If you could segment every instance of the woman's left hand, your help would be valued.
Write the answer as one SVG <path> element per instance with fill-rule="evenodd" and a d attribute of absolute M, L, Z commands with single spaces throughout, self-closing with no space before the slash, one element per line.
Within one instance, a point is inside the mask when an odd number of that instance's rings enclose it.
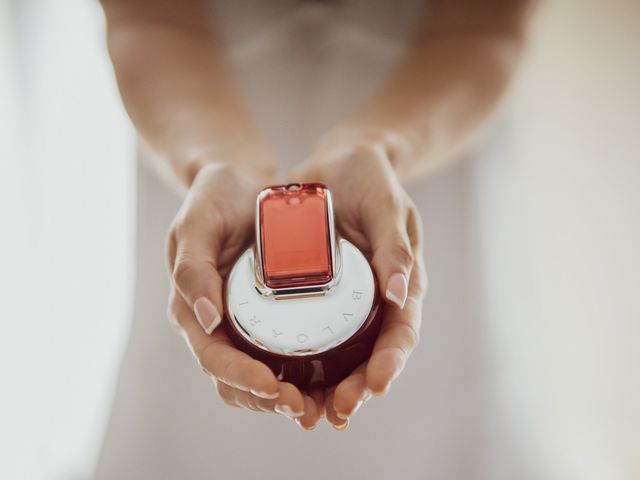
<path fill-rule="evenodd" d="M 338 385 L 313 396 L 319 402 L 323 402 L 327 420 L 338 430 L 348 426 L 348 420 L 371 395 L 381 395 L 387 391 L 391 383 L 401 372 L 411 352 L 418 342 L 421 319 L 421 307 L 427 284 L 422 251 L 421 222 L 416 208 L 400 183 L 392 167 L 389 154 L 384 142 L 369 139 L 325 146 L 319 149 L 291 175 L 291 182 L 322 182 L 330 188 L 334 197 L 335 215 L 338 231 L 359 248 L 370 260 L 377 277 L 381 295 L 387 303 L 379 336 L 374 346 L 371 357 Z"/>

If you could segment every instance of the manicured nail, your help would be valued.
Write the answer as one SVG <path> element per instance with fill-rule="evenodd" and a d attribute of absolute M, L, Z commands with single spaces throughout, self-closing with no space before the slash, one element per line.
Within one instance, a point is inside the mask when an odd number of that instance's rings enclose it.
<path fill-rule="evenodd" d="M 389 391 L 391 384 L 389 381 L 382 389 L 376 391 L 372 391 L 372 394 L 376 396 L 380 396 L 384 395 Z"/>
<path fill-rule="evenodd" d="M 361 406 L 364 400 L 360 400 L 351 411 L 347 414 L 342 413 L 337 411 L 336 416 L 339 418 L 343 420 L 347 420 L 357 412 Z"/>
<path fill-rule="evenodd" d="M 306 426 L 302 424 L 300 420 L 297 418 L 296 417 L 295 421 L 298 426 L 304 430 L 309 431 L 311 431 L 315 429 L 316 427 L 316 425 L 314 424 L 310 426 Z"/>
<path fill-rule="evenodd" d="M 353 409 L 347 414 L 339 412 L 336 413 L 337 417 L 344 420 L 348 420 L 351 417 L 356 414 L 363 404 L 367 402 L 372 396 L 370 389 L 366 389 L 362 398 L 358 401 Z"/>
<path fill-rule="evenodd" d="M 270 400 L 278 398 L 280 392 L 276 392 L 271 394 L 263 391 L 251 389 L 251 393 L 261 398 Z"/>
<path fill-rule="evenodd" d="M 194 312 L 198 321 L 207 335 L 210 335 L 213 331 L 221 322 L 221 316 L 211 301 L 205 297 L 199 297 L 194 304 Z"/>
<path fill-rule="evenodd" d="M 276 404 L 275 409 L 276 412 L 283 415 L 290 417 L 299 417 L 305 414 L 303 413 L 305 412 L 294 412 L 289 405 L 280 405 Z"/>
<path fill-rule="evenodd" d="M 389 279 L 385 295 L 387 299 L 395 304 L 402 309 L 403 308 L 407 298 L 408 288 L 406 277 L 400 273 L 394 273 Z"/>
<path fill-rule="evenodd" d="M 349 420 L 346 420 L 345 423 L 337 425 L 333 424 L 332 425 L 334 429 L 340 431 L 346 429 L 349 425 Z"/>

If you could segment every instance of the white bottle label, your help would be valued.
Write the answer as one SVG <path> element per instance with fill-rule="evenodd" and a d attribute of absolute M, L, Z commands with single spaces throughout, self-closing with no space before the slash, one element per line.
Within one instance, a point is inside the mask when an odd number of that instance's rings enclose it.
<path fill-rule="evenodd" d="M 356 333 L 368 317 L 373 303 L 375 283 L 369 263 L 357 248 L 345 240 L 340 240 L 342 272 L 339 283 L 327 295 L 281 299 L 263 297 L 254 287 L 253 266 L 253 251 L 247 250 L 239 259 L 229 275 L 227 287 L 227 311 L 237 330 L 248 340 L 261 348 L 276 353 L 290 355 L 307 355 L 329 350 L 344 342 Z"/>

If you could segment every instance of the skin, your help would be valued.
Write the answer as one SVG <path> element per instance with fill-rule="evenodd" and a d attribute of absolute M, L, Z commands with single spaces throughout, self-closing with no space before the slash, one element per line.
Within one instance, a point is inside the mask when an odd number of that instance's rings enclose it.
<path fill-rule="evenodd" d="M 187 342 L 203 371 L 212 378 L 219 396 L 229 405 L 283 414 L 310 431 L 322 416 L 339 431 L 347 427 L 351 416 L 372 396 L 386 393 L 418 342 L 426 284 L 419 214 L 403 187 L 401 181 L 428 174 L 453 159 L 473 138 L 490 117 L 508 85 L 524 47 L 530 2 L 514 0 L 452 0 L 435 2 L 403 60 L 384 85 L 359 111 L 354 112 L 319 140 L 306 161 L 286 178 L 290 181 L 322 181 L 333 190 L 338 230 L 369 256 L 379 281 L 382 295 L 389 304 L 372 356 L 339 385 L 323 391 L 302 392 L 292 385 L 278 381 L 268 367 L 235 348 L 220 327 L 208 334 L 197 319 L 204 301 L 216 312 L 223 312 L 222 281 L 237 257 L 251 242 L 256 194 L 263 186 L 280 182 L 272 157 L 231 77 L 206 0 L 102 0 L 108 23 L 108 47 L 125 107 L 143 139 L 155 152 L 185 192 L 184 202 L 169 231 L 167 248 L 172 287 L 168 316 Z M 406 288 L 395 287 L 395 303 L 386 293 L 393 275 L 403 279 Z"/>

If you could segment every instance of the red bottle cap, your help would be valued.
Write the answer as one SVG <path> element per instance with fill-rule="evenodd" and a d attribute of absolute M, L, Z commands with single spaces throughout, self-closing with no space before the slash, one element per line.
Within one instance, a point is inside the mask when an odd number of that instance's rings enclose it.
<path fill-rule="evenodd" d="M 267 287 L 277 289 L 302 287 L 326 284 L 333 279 L 333 235 L 332 216 L 328 190 L 321 184 L 311 184 L 296 184 L 273 186 L 262 191 L 258 198 L 259 217 L 259 238 L 262 261 L 263 280 Z"/>

